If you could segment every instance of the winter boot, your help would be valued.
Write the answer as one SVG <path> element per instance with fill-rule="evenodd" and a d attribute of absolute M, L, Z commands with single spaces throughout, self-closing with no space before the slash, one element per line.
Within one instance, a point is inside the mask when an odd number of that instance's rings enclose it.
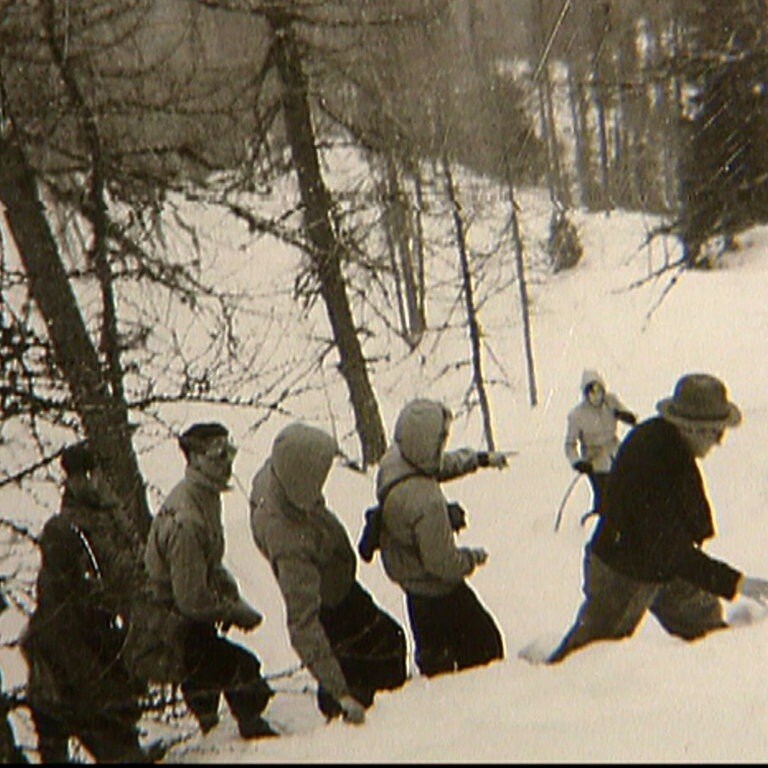
<path fill-rule="evenodd" d="M 207 713 L 198 715 L 198 721 L 203 734 L 205 735 L 209 733 L 212 729 L 218 725 L 219 721 L 219 717 L 217 713 L 213 712 L 214 713 Z"/>
<path fill-rule="evenodd" d="M 276 737 L 279 735 L 264 718 L 259 716 L 252 718 L 244 718 L 238 721 L 238 729 L 242 738 L 247 739 L 256 739 Z"/>

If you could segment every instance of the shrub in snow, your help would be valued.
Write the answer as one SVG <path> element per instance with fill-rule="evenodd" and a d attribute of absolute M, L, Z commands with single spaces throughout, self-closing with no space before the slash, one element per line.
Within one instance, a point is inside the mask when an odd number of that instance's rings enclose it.
<path fill-rule="evenodd" d="M 550 220 L 550 231 L 546 246 L 549 257 L 555 273 L 565 269 L 573 268 L 580 260 L 584 250 L 576 227 L 562 210 L 555 210 Z"/>

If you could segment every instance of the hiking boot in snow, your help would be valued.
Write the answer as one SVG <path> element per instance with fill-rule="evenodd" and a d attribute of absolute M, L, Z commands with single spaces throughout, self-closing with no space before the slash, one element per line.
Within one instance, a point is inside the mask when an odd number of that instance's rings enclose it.
<path fill-rule="evenodd" d="M 276 732 L 264 718 L 259 717 L 252 719 L 243 719 L 238 722 L 238 727 L 241 737 L 245 739 L 256 739 L 276 737 L 280 734 Z"/>
<path fill-rule="evenodd" d="M 209 733 L 219 722 L 219 717 L 217 713 L 212 713 L 208 714 L 202 714 L 197 717 L 201 729 L 204 735 Z"/>

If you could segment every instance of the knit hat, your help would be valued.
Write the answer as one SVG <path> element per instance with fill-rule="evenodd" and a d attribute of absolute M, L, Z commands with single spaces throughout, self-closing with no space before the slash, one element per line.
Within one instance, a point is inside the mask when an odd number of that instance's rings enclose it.
<path fill-rule="evenodd" d="M 204 453 L 206 450 L 211 440 L 218 438 L 229 436 L 229 431 L 225 426 L 217 422 L 208 422 L 204 423 L 195 423 L 184 432 L 178 439 L 179 444 L 186 458 L 189 459 L 190 453 Z"/>
<path fill-rule="evenodd" d="M 742 416 L 738 407 L 728 400 L 727 390 L 723 382 L 710 374 L 695 373 L 685 375 L 678 380 L 672 397 L 660 400 L 656 406 L 659 413 L 671 422 L 684 422 L 690 424 L 715 425 L 725 427 L 735 427 L 741 422 Z"/>
<path fill-rule="evenodd" d="M 64 449 L 61 456 L 60 463 L 62 468 L 67 476 L 78 475 L 83 475 L 95 469 L 97 462 L 94 454 L 87 441 L 82 441 Z"/>

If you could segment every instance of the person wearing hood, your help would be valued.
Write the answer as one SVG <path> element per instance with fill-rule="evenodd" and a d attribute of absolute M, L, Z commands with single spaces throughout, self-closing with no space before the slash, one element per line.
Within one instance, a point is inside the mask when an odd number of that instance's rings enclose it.
<path fill-rule="evenodd" d="M 28 666 L 27 696 L 38 737 L 38 746 L 41 763 L 69 762 L 68 742 L 71 736 L 77 737 L 99 762 L 152 762 L 153 756 L 140 745 L 137 724 L 141 714 L 138 698 L 146 690 L 132 677 L 121 658 L 131 593 L 138 586 L 139 570 L 134 565 L 139 543 L 121 522 L 119 504 L 105 477 L 103 464 L 86 441 L 65 448 L 60 461 L 66 480 L 59 513 L 46 522 L 39 539 L 41 565 L 36 584 L 37 605 L 21 638 L 21 647 Z"/>
<path fill-rule="evenodd" d="M 207 733 L 219 723 L 218 709 L 222 693 L 236 721 L 241 738 L 256 739 L 278 735 L 262 715 L 274 693 L 262 676 L 260 661 L 253 652 L 229 640 L 224 634 L 231 625 L 247 632 L 259 626 L 263 617 L 241 595 L 236 581 L 223 564 L 225 547 L 221 494 L 229 489 L 236 449 L 230 441 L 228 429 L 220 423 L 195 423 L 179 437 L 179 444 L 187 462 L 185 476 L 168 495 L 151 524 L 144 557 L 150 596 L 149 608 L 130 653 L 136 666 L 141 661 L 147 677 L 159 683 L 180 683 L 185 702 L 197 720 L 203 733 Z"/>
<path fill-rule="evenodd" d="M 604 502 L 603 513 L 585 550 L 583 590 L 585 597 L 572 627 L 546 661 L 556 664 L 578 649 L 599 640 L 617 640 L 631 636 L 649 610 L 669 633 L 690 641 L 727 626 L 720 599 L 732 600 L 740 595 L 768 605 L 768 581 L 745 576 L 733 567 L 706 554 L 702 543 L 714 536 L 715 527 L 698 462 L 722 441 L 726 430 L 741 423 L 741 410 L 729 400 L 724 383 L 710 374 L 693 373 L 679 378 L 672 396 L 657 402 L 658 415 L 636 426 L 623 441 L 618 452 Z"/>
<path fill-rule="evenodd" d="M 508 464 L 502 452 L 479 452 L 469 448 L 445 452 L 452 416 L 450 410 L 440 402 L 417 398 L 403 408 L 396 422 L 393 444 L 382 458 L 376 480 L 376 492 L 381 510 L 380 548 L 383 565 L 388 577 L 403 589 L 415 645 L 415 661 L 421 673 L 430 676 L 485 664 L 504 657 L 502 636 L 492 616 L 482 605 L 466 580 L 476 568 L 486 562 L 487 554 L 483 548 L 457 547 L 447 504 L 440 483 L 473 472 L 482 467 L 502 468 Z"/>
<path fill-rule="evenodd" d="M 323 430 L 297 422 L 284 427 L 274 440 L 270 457 L 253 478 L 250 500 L 250 520 L 254 542 L 271 566 L 286 604 L 288 630 L 292 645 L 301 660 L 318 682 L 317 703 L 321 712 L 329 719 L 339 716 L 352 723 L 362 723 L 377 691 L 399 688 L 406 680 L 406 639 L 402 627 L 377 605 L 356 578 L 357 559 L 345 527 L 325 504 L 323 488 L 338 450 L 336 441 Z"/>
<path fill-rule="evenodd" d="M 619 446 L 617 431 L 618 421 L 631 425 L 636 424 L 637 416 L 627 408 L 614 393 L 607 391 L 605 381 L 596 370 L 584 370 L 581 382 L 582 401 L 568 413 L 567 428 L 564 446 L 566 456 L 575 471 L 588 475 L 593 493 L 593 509 L 582 518 L 582 523 L 592 515 L 600 514 L 603 496 L 613 461 Z"/>

